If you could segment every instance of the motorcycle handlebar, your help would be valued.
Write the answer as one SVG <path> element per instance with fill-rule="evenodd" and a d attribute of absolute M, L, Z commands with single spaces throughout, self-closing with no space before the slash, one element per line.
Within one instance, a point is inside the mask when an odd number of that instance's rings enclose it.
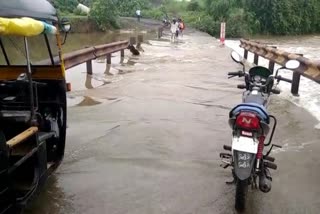
<path fill-rule="evenodd" d="M 228 75 L 232 76 L 230 75 L 235 76 L 240 75 L 240 72 L 228 72 Z"/>
<path fill-rule="evenodd" d="M 274 94 L 279 94 L 282 92 L 278 89 L 271 89 L 271 92 Z M 246 89 L 246 85 L 244 84 L 238 84 L 237 87 L 239 89 Z"/>
<path fill-rule="evenodd" d="M 246 89 L 246 85 L 242 84 L 240 84 L 236 86 L 238 87 L 236 88 L 241 89 Z"/>
<path fill-rule="evenodd" d="M 231 76 L 237 76 L 241 77 L 244 76 L 244 72 L 242 71 L 238 71 L 236 72 L 228 72 L 228 75 Z"/>
<path fill-rule="evenodd" d="M 279 81 L 284 81 L 290 83 L 292 83 L 292 80 L 287 78 L 285 78 L 279 75 L 280 76 L 276 76 L 275 79 L 277 79 Z"/>

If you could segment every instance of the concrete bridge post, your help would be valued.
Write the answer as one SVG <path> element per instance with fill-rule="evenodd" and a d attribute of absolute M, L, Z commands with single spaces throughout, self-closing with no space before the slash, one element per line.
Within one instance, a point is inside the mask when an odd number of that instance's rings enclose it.
<path fill-rule="evenodd" d="M 271 60 L 269 60 L 269 66 L 268 67 L 270 71 L 272 71 L 273 74 L 274 72 L 274 70 L 275 62 Z M 271 47 L 276 49 L 278 47 L 274 46 L 271 46 Z"/>
<path fill-rule="evenodd" d="M 259 55 L 258 54 L 254 54 L 254 64 L 258 65 L 259 57 Z"/>
<path fill-rule="evenodd" d="M 90 60 L 86 62 L 87 74 L 88 74 L 92 75 L 93 74 L 92 69 L 92 60 Z"/>
<path fill-rule="evenodd" d="M 292 82 L 291 88 L 291 92 L 293 96 L 299 96 L 299 89 L 301 74 L 299 72 L 295 71 L 293 71 Z M 302 56 L 304 55 L 302 54 L 296 54 Z"/>
<path fill-rule="evenodd" d="M 107 54 L 106 58 L 107 56 L 107 64 L 109 64 L 110 66 L 111 62 L 111 54 Z"/>
<path fill-rule="evenodd" d="M 246 59 L 247 61 L 248 55 L 248 50 L 244 49 L 244 59 Z"/>

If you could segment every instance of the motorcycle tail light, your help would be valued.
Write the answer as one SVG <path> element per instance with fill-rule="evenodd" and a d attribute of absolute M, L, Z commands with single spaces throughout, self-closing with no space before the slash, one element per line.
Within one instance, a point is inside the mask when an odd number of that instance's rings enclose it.
<path fill-rule="evenodd" d="M 251 112 L 242 112 L 237 116 L 235 124 L 239 127 L 246 129 L 259 129 L 260 127 L 260 121 L 256 114 L 255 114 Z"/>

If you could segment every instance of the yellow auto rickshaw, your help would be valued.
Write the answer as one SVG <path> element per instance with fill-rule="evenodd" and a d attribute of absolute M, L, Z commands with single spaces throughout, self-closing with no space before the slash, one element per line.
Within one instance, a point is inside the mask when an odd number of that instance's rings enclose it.
<path fill-rule="evenodd" d="M 61 47 L 65 40 L 67 33 L 70 29 L 70 24 L 66 19 L 60 20 L 54 7 L 46 0 L 12 0 L 8 1 L 0 1 L 0 132 L 0 213 L 20 213 L 28 201 L 35 195 L 51 173 L 57 168 L 63 159 L 65 147 L 67 114 L 66 103 L 66 89 L 65 72 Z M 47 52 L 47 60 L 35 61 L 30 58 L 30 44 L 28 43 L 31 38 L 40 42 L 36 44 L 37 48 Z M 17 52 L 12 50 L 15 42 L 23 44 L 23 59 L 17 60 Z"/>

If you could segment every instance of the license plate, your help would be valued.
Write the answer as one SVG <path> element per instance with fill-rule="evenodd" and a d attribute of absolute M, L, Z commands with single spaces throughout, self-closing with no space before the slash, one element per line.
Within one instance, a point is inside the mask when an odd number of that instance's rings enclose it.
<path fill-rule="evenodd" d="M 254 154 L 249 153 L 245 152 L 238 152 L 240 151 L 236 152 L 237 156 L 236 154 L 236 160 L 238 163 L 238 167 L 241 168 L 245 169 L 247 168 L 251 168 L 251 164 Z"/>
<path fill-rule="evenodd" d="M 241 137 L 234 137 L 232 141 L 232 150 L 235 150 L 250 153 L 256 154 L 258 149 L 258 144 L 259 142 L 252 138 L 240 136 Z"/>

